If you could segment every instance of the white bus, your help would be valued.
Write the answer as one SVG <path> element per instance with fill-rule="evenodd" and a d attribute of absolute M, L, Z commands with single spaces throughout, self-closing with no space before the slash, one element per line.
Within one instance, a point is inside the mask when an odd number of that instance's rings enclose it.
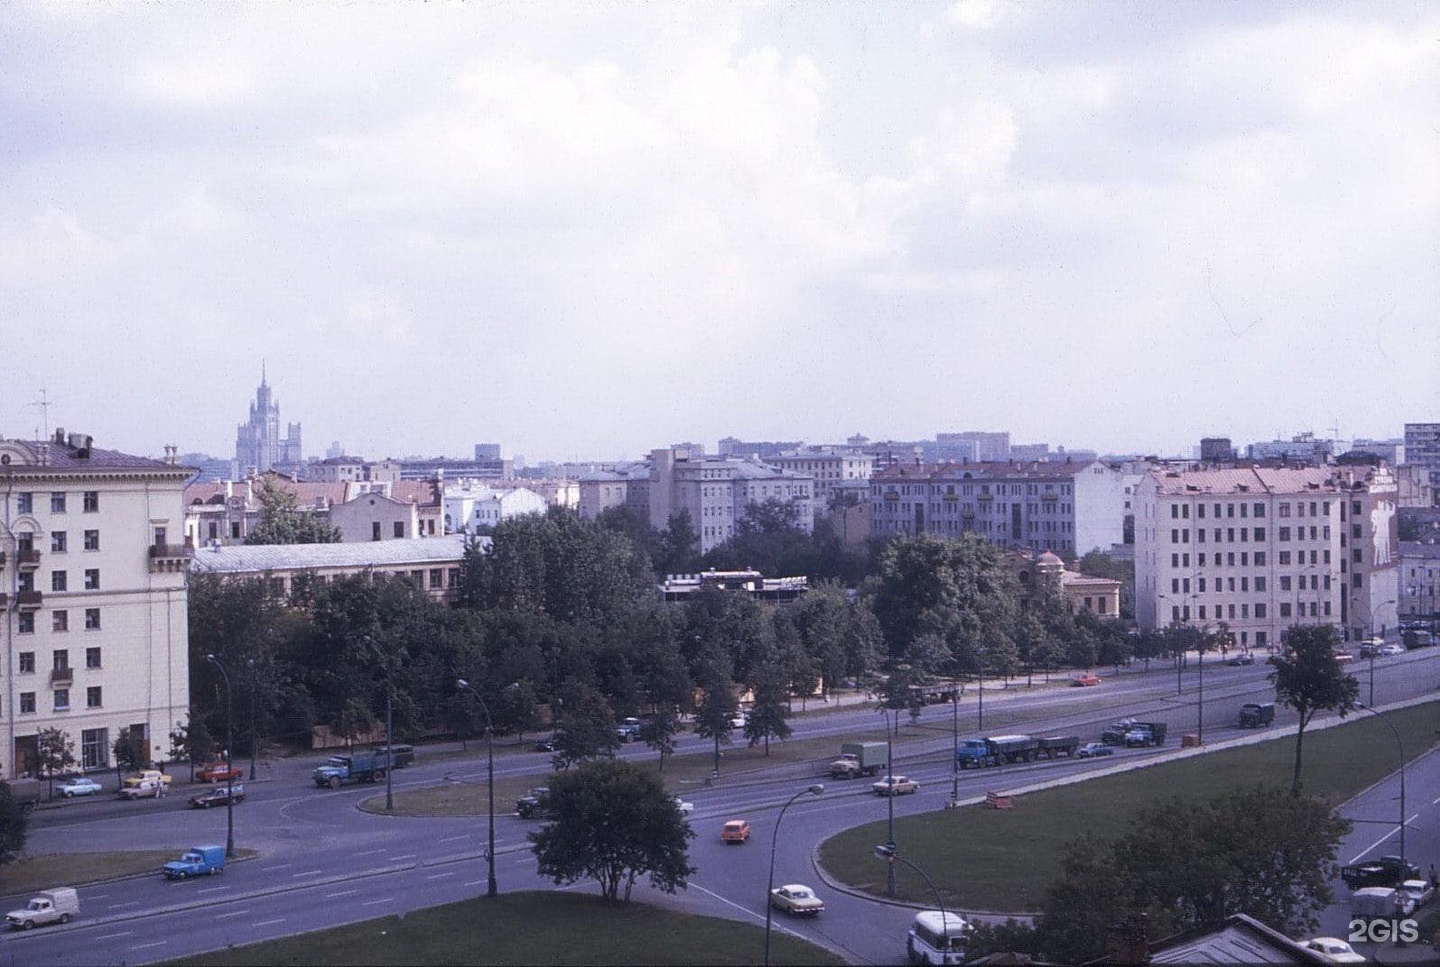
<path fill-rule="evenodd" d="M 973 928 L 969 923 L 956 914 L 933 910 L 917 912 L 907 937 L 907 953 L 910 964 L 941 965 L 959 965 L 965 961 L 968 935 Z"/>

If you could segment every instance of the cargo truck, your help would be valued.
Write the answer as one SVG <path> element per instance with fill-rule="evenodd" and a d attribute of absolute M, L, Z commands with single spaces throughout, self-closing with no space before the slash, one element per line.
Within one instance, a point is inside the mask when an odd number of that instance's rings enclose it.
<path fill-rule="evenodd" d="M 25 908 L 8 912 L 5 919 L 12 929 L 28 930 L 36 926 L 52 923 L 67 924 L 79 914 L 79 902 L 76 890 L 67 886 L 39 892 L 29 900 Z"/>
<path fill-rule="evenodd" d="M 223 872 L 225 865 L 225 848 L 221 846 L 200 846 L 189 849 L 176 860 L 168 862 L 162 867 L 162 875 L 167 879 L 185 879 L 202 875 L 213 875 Z"/>
<path fill-rule="evenodd" d="M 1258 728 L 1272 724 L 1275 716 L 1275 703 L 1246 703 L 1240 708 L 1238 725 L 1242 728 Z"/>
<path fill-rule="evenodd" d="M 888 767 L 889 761 L 889 750 L 886 742 L 873 741 L 842 743 L 841 756 L 830 764 L 830 773 L 833 778 L 846 779 L 862 776 L 875 776 Z"/>
<path fill-rule="evenodd" d="M 1164 745 L 1167 732 L 1167 724 L 1162 722 L 1135 722 L 1125 734 L 1124 743 L 1126 747 L 1160 746 Z"/>
<path fill-rule="evenodd" d="M 363 782 L 377 782 L 385 779 L 389 758 L 385 753 L 367 752 L 356 752 L 351 754 L 331 756 L 326 763 L 313 771 L 312 778 L 318 788 L 338 789 L 344 784 Z"/>
<path fill-rule="evenodd" d="M 1041 754 L 1040 740 L 1027 735 L 1003 735 L 979 739 L 968 739 L 961 742 L 956 752 L 956 759 L 960 768 L 997 766 L 1008 763 L 1032 761 Z"/>
<path fill-rule="evenodd" d="M 9 788 L 12 801 L 18 805 L 23 813 L 27 814 L 34 811 L 41 799 L 42 793 L 42 786 L 40 780 L 32 779 L 13 779 L 3 783 Z"/>
<path fill-rule="evenodd" d="M 1081 744 L 1078 736 L 1050 736 L 1038 738 L 1038 752 L 1051 759 L 1059 755 L 1070 757 L 1074 756 Z"/>

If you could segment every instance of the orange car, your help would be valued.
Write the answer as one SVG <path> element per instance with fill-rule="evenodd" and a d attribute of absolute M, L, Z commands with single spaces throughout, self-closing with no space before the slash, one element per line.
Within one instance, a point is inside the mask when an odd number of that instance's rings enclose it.
<path fill-rule="evenodd" d="M 731 820 L 724 823 L 721 834 L 722 841 L 728 844 L 742 844 L 748 841 L 750 833 L 750 826 L 746 820 Z"/>
<path fill-rule="evenodd" d="M 1077 676 L 1072 681 L 1072 685 L 1077 686 L 1096 686 L 1101 684 L 1101 679 L 1095 675 L 1089 673 Z"/>

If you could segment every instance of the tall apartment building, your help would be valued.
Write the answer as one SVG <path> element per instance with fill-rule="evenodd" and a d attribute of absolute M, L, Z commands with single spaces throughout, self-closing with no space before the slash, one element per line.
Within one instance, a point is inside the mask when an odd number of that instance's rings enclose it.
<path fill-rule="evenodd" d="M 1136 489 L 1136 617 L 1142 630 L 1181 625 L 1217 630 L 1223 624 L 1240 648 L 1279 646 L 1283 630 L 1296 623 L 1331 624 L 1351 638 L 1362 638 L 1397 624 L 1398 552 L 1394 476 L 1384 465 L 1372 467 L 1235 468 L 1152 471 Z"/>
<path fill-rule="evenodd" d="M 896 466 L 874 472 L 871 479 L 871 533 L 875 537 L 927 533 L 948 538 L 971 532 L 1003 547 L 1052 552 L 1072 559 L 1095 549 L 1106 551 L 1124 542 L 1127 476 L 1097 461 L 1092 463 L 1008 462 Z"/>
<path fill-rule="evenodd" d="M 242 474 L 251 468 L 258 474 L 273 469 L 297 475 L 303 463 L 301 452 L 301 425 L 297 423 L 288 424 L 286 436 L 281 438 L 278 402 L 274 399 L 262 369 L 262 381 L 257 389 L 255 401 L 250 404 L 248 422 L 237 427 L 236 446 L 236 462 Z"/>
<path fill-rule="evenodd" d="M 957 433 L 936 433 L 936 443 L 942 446 L 963 442 L 974 444 L 974 462 L 983 463 L 1005 461 L 1012 458 L 1010 436 L 1008 432 L 965 431 Z"/>
<path fill-rule="evenodd" d="M 0 537 L 0 607 L 6 656 L 0 718 L 0 775 L 11 777 L 37 769 L 37 736 L 42 729 L 59 728 L 71 738 L 82 766 L 96 770 L 111 765 L 113 744 L 122 728 L 144 737 L 154 758 L 166 755 L 169 733 L 189 709 L 186 572 L 193 550 L 179 539 L 183 528 L 182 487 L 194 470 L 162 461 L 94 448 L 89 437 L 60 431 L 49 441 L 0 440 L 0 502 L 4 512 Z"/>
<path fill-rule="evenodd" d="M 687 510 L 700 542 L 700 553 L 705 553 L 732 537 L 739 522 L 745 518 L 751 505 L 778 499 L 794 506 L 798 526 L 809 533 L 813 528 L 814 481 L 810 476 L 786 471 L 754 460 L 705 456 L 674 447 L 652 451 L 648 491 L 650 524 L 659 531 L 667 527 L 670 517 L 682 509 Z"/>
<path fill-rule="evenodd" d="M 829 506 L 832 495 L 849 483 L 869 481 L 874 461 L 870 455 L 860 450 L 836 447 L 815 446 L 802 448 L 780 454 L 766 462 L 792 474 L 813 478 L 813 513 L 823 514 Z"/>
<path fill-rule="evenodd" d="M 1404 428 L 1404 437 L 1405 459 L 1409 465 L 1422 467 L 1428 475 L 1431 487 L 1440 492 L 1440 423 L 1405 423 Z"/>

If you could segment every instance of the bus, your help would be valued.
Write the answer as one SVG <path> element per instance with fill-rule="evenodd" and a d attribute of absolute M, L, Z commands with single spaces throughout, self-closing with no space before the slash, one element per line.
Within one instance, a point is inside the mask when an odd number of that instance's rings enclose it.
<path fill-rule="evenodd" d="M 910 964 L 939 965 L 959 965 L 965 962 L 969 933 L 974 929 L 967 921 L 955 914 L 937 910 L 927 910 L 917 913 L 907 936 L 907 954 Z"/>

